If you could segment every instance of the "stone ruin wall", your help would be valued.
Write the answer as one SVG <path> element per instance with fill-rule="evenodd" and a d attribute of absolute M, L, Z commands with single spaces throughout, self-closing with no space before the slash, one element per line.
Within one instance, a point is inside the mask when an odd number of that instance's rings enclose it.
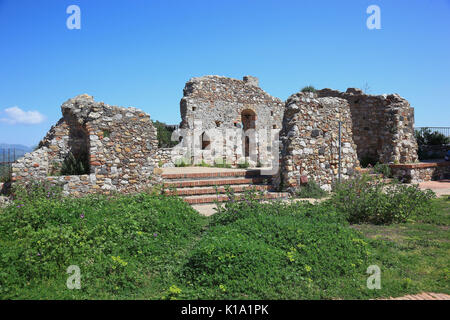
<path fill-rule="evenodd" d="M 435 163 L 426 163 L 404 164 L 400 164 L 392 165 L 391 168 L 392 176 L 400 181 L 404 183 L 420 183 L 426 181 L 446 179 L 450 179 L 450 162 L 439 162 Z"/>
<path fill-rule="evenodd" d="M 180 109 L 182 118 L 181 129 L 183 136 L 182 144 L 174 148 L 174 157 L 183 158 L 190 158 L 191 162 L 194 157 L 196 163 L 203 161 L 209 164 L 213 165 L 216 160 L 225 158 L 229 164 L 236 165 L 240 162 L 245 161 L 245 146 L 244 135 L 248 134 L 250 150 L 257 150 L 246 158 L 251 165 L 271 165 L 272 159 L 271 147 L 272 135 L 272 129 L 280 130 L 284 110 L 283 102 L 279 99 L 271 96 L 259 88 L 257 78 L 247 76 L 240 80 L 217 76 L 206 76 L 198 78 L 193 78 L 187 82 L 184 91 L 184 95 L 180 103 Z M 243 132 L 243 126 L 247 118 L 252 124 L 255 134 L 249 134 L 250 131 Z M 210 146 L 202 150 L 202 136 L 203 132 L 210 141 Z"/>
<path fill-rule="evenodd" d="M 154 174 L 154 169 L 157 165 L 158 160 L 156 156 L 158 145 L 156 137 L 156 131 L 148 115 L 139 109 L 110 106 L 101 102 L 95 102 L 92 96 L 80 95 L 64 103 L 61 107 L 63 116 L 40 143 L 37 150 L 27 154 L 12 165 L 12 181 L 24 183 L 33 180 L 45 180 L 55 185 L 62 185 L 65 194 L 78 196 L 82 194 L 100 192 L 108 195 L 111 191 L 129 192 L 138 191 L 145 187 L 154 183 L 158 176 Z M 65 176 L 57 175 L 70 150 L 75 155 L 86 151 L 89 161 L 89 174 Z"/>
<path fill-rule="evenodd" d="M 412 163 L 418 161 L 417 152 L 417 143 L 414 134 L 414 110 L 406 100 L 396 94 L 384 95 L 370 95 L 364 94 L 361 89 L 350 88 L 345 92 L 341 92 L 329 89 L 325 89 L 317 91 L 318 97 L 339 97 L 347 100 L 350 106 L 351 116 L 353 123 L 353 139 L 357 146 L 358 157 L 360 161 L 371 159 L 376 162 L 385 163 Z"/>
<path fill-rule="evenodd" d="M 323 189 L 329 191 L 334 183 L 338 181 L 339 139 L 338 121 L 341 120 L 341 178 L 346 179 L 353 175 L 355 167 L 359 166 L 356 151 L 356 146 L 352 137 L 352 124 L 349 103 L 344 99 L 328 97 L 319 98 L 313 93 L 300 93 L 290 96 L 286 102 L 281 136 L 281 158 L 280 175 L 275 183 L 284 190 L 294 193 L 300 186 L 308 181 L 314 181 Z"/>
<path fill-rule="evenodd" d="M 361 90 L 349 88 L 345 93 L 325 88 L 314 93 L 299 93 L 292 95 L 284 104 L 280 99 L 272 97 L 261 89 L 256 78 L 247 76 L 242 80 L 216 76 L 206 76 L 189 80 L 186 84 L 180 106 L 182 118 L 181 129 L 175 132 L 180 136 L 181 143 L 172 148 L 158 148 L 156 129 L 151 122 L 149 115 L 137 109 L 116 107 L 97 102 L 87 95 L 81 95 L 67 101 L 61 108 L 63 116 L 50 130 L 34 152 L 27 154 L 13 164 L 13 181 L 47 180 L 54 184 L 62 185 L 66 194 L 78 196 L 87 193 L 134 192 L 161 181 L 159 166 L 172 166 L 180 159 L 194 160 L 194 163 L 205 162 L 211 165 L 218 159 L 226 158 L 227 162 L 235 166 L 244 159 L 249 160 L 251 166 L 272 166 L 274 161 L 279 159 L 280 171 L 275 175 L 274 184 L 293 192 L 307 179 L 316 181 L 323 189 L 329 189 L 337 179 L 338 157 L 338 118 L 342 119 L 342 179 L 348 178 L 359 164 L 358 160 L 371 157 L 383 163 L 411 163 L 417 161 L 417 146 L 414 136 L 414 111 L 406 100 L 395 94 L 375 96 L 364 94 Z M 89 157 L 89 174 L 62 176 L 57 173 L 69 151 L 75 154 L 87 153 Z M 256 150 L 254 159 L 245 158 L 243 127 L 251 124 L 257 134 L 250 136 L 250 149 Z M 203 148 L 202 133 L 207 135 L 208 146 Z M 272 133 L 280 131 L 280 145 Z M 258 133 L 261 128 L 267 131 Z M 274 155 L 273 150 L 279 151 Z"/>

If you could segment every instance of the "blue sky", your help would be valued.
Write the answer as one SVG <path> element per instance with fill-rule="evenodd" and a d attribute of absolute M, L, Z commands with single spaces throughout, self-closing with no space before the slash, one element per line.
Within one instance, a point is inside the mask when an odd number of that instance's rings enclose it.
<path fill-rule="evenodd" d="M 82 93 L 93 95 L 95 99 L 112 105 L 133 106 L 148 112 L 152 118 L 172 124 L 180 122 L 179 103 L 185 82 L 191 77 L 212 74 L 240 78 L 244 75 L 254 75 L 260 79 L 260 86 L 267 92 L 284 100 L 307 84 L 343 90 L 349 87 L 363 87 L 367 82 L 372 94 L 397 93 L 409 100 L 415 110 L 417 126 L 450 126 L 450 0 L 372 0 L 368 1 L 234 0 L 126 0 L 29 0 L 0 0 L 0 142 L 35 145 L 61 116 L 60 105 L 68 99 Z M 81 8 L 81 30 L 68 30 L 66 8 L 73 3 Z M 366 8 L 373 3 L 381 8 L 381 30 L 368 30 Z"/>

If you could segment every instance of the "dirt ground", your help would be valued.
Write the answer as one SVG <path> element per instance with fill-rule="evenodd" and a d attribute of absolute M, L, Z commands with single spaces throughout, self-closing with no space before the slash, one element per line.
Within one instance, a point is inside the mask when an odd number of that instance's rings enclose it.
<path fill-rule="evenodd" d="M 450 195 L 450 179 L 442 179 L 444 180 L 434 181 L 429 181 L 420 183 L 419 186 L 422 190 L 429 189 L 430 189 L 435 192 L 438 197 L 444 196 L 446 195 Z"/>

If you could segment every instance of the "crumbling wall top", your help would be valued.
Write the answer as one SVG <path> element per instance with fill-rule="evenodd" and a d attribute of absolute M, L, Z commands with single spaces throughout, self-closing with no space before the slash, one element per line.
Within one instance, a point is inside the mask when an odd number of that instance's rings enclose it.
<path fill-rule="evenodd" d="M 272 96 L 263 90 L 258 85 L 258 79 L 251 76 L 245 76 L 243 80 L 240 80 L 226 77 L 213 75 L 209 75 L 207 76 L 191 78 L 186 84 L 183 92 L 184 94 L 184 98 L 192 98 L 203 99 L 211 101 L 216 101 L 218 100 L 230 102 L 249 103 L 254 104 L 268 102 L 283 103 L 280 99 Z"/>

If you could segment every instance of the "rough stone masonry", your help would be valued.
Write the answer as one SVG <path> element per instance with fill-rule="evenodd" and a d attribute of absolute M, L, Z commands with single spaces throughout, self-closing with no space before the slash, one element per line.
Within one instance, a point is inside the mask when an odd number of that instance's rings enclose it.
<path fill-rule="evenodd" d="M 356 146 L 353 141 L 352 124 L 349 104 L 345 99 L 328 97 L 318 98 L 316 94 L 300 92 L 289 97 L 286 103 L 283 122 L 283 129 L 281 134 L 282 160 L 279 182 L 283 189 L 294 192 L 307 180 L 313 180 L 326 190 L 330 191 L 333 183 L 337 181 L 338 177 L 339 151 L 339 119 L 341 123 L 341 156 L 342 178 L 345 179 L 354 174 L 354 170 L 359 164 L 356 152 Z M 307 179 L 303 183 L 302 176 Z"/>
<path fill-rule="evenodd" d="M 91 96 L 81 95 L 67 101 L 61 106 L 62 118 L 50 130 L 36 149 L 13 164 L 12 183 L 24 183 L 34 180 L 44 180 L 63 186 L 65 194 L 80 196 L 88 193 L 135 192 L 160 182 L 160 166 L 172 166 L 182 158 L 191 163 L 205 162 L 212 165 L 221 160 L 234 166 L 247 161 L 252 168 L 279 165 L 273 180 L 275 185 L 294 193 L 306 180 L 314 180 L 324 189 L 330 189 L 337 178 L 338 154 L 338 121 L 342 121 L 342 179 L 350 177 L 362 161 L 370 160 L 394 164 L 413 163 L 417 161 L 417 146 L 414 136 L 414 111 L 406 100 L 396 94 L 386 95 L 367 95 L 358 89 L 350 88 L 345 92 L 328 89 L 320 90 L 314 93 L 295 93 L 284 102 L 260 89 L 257 77 L 246 76 L 241 80 L 215 76 L 206 76 L 191 79 L 186 84 L 180 104 L 182 122 L 174 136 L 178 135 L 180 143 L 171 149 L 158 149 L 156 130 L 147 114 L 139 109 L 110 106 L 102 102 L 96 102 Z M 79 175 L 62 175 L 61 169 L 69 154 L 78 159 L 87 158 L 86 172 Z"/>
<path fill-rule="evenodd" d="M 88 193 L 100 192 L 108 194 L 112 191 L 126 192 L 137 191 L 156 182 L 157 175 L 152 174 L 157 162 L 156 156 L 158 143 L 156 137 L 156 131 L 148 115 L 139 109 L 110 106 L 102 102 L 95 102 L 92 96 L 80 95 L 64 103 L 61 107 L 63 117 L 50 130 L 34 152 L 27 154 L 13 164 L 12 181 L 17 182 L 25 182 L 33 180 L 45 180 L 63 186 L 65 194 L 71 194 L 76 196 Z M 76 157 L 84 154 L 88 155 L 88 168 L 85 174 L 80 175 L 60 176 L 60 170 L 63 162 L 70 152 Z"/>
<path fill-rule="evenodd" d="M 184 89 L 184 95 L 180 102 L 182 142 L 179 146 L 174 148 L 174 160 L 182 158 L 194 164 L 203 162 L 212 165 L 218 162 L 227 162 L 232 165 L 247 162 L 252 166 L 270 166 L 273 160 L 272 143 L 272 131 L 280 131 L 283 114 L 284 104 L 280 99 L 271 96 L 260 88 L 256 77 L 246 76 L 241 80 L 215 76 L 206 76 L 189 80 Z"/>

